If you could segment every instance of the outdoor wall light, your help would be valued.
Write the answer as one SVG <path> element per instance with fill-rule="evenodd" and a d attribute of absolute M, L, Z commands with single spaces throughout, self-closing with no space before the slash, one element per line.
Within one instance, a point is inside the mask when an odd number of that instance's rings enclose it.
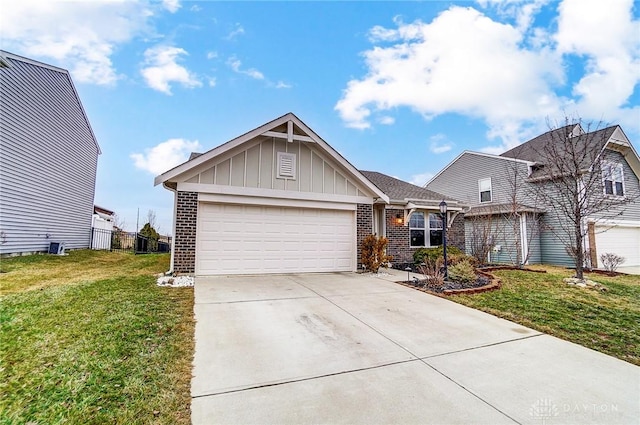
<path fill-rule="evenodd" d="M 395 221 L 395 223 L 399 225 L 403 224 L 404 219 L 402 214 L 398 213 L 396 216 Z"/>

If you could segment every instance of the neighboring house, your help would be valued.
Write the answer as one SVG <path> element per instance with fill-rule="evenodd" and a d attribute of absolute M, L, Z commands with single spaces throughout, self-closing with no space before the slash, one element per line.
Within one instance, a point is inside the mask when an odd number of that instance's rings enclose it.
<path fill-rule="evenodd" d="M 105 208 L 95 205 L 94 206 L 94 212 L 92 218 L 91 231 L 92 229 L 91 238 L 91 249 L 100 250 L 111 250 L 112 246 L 112 234 L 114 230 L 114 212 Z"/>
<path fill-rule="evenodd" d="M 63 242 L 66 249 L 89 248 L 90 242 L 97 162 L 100 149 L 68 71 L 0 50 L 0 255 L 47 251 L 51 241 Z"/>
<path fill-rule="evenodd" d="M 458 201 L 427 189 L 406 182 L 378 172 L 368 171 L 360 171 L 366 177 L 388 196 L 389 203 L 375 202 L 374 207 L 374 234 L 388 238 L 387 254 L 393 256 L 392 263 L 403 268 L 408 264 L 413 263 L 413 253 L 418 249 L 424 247 L 436 247 L 443 244 L 443 222 L 439 209 L 440 202 L 445 200 L 448 206 L 447 233 L 448 245 L 465 250 L 464 218 L 460 213 L 464 207 Z"/>
<path fill-rule="evenodd" d="M 465 235 L 467 251 L 479 250 L 486 243 L 488 261 L 502 263 L 545 263 L 572 266 L 572 259 L 558 236 L 558 231 L 567 221 L 567 217 L 539 196 L 541 187 L 549 182 L 549 175 L 561 174 L 540 154 L 548 144 L 559 143 L 566 136 L 579 143 L 589 144 L 587 148 L 594 151 L 602 168 L 593 196 L 625 201 L 624 205 L 615 205 L 609 210 L 589 216 L 582 225 L 587 236 L 583 248 L 588 253 L 591 264 L 600 266 L 599 254 L 611 252 L 626 257 L 625 265 L 640 265 L 640 207 L 639 192 L 640 161 L 636 151 L 619 126 L 613 126 L 593 132 L 586 133 L 578 123 L 547 132 L 499 156 L 467 151 L 463 152 L 426 184 L 426 188 L 448 195 L 468 204 L 471 208 L 465 214 Z M 590 172 L 587 165 L 584 172 Z"/>
<path fill-rule="evenodd" d="M 403 189 L 396 193 L 379 180 L 398 181 L 382 174 L 376 185 L 346 160 L 291 112 L 203 154 L 193 156 L 186 162 L 155 178 L 155 183 L 175 192 L 172 267 L 174 273 L 199 275 L 355 271 L 359 266 L 359 252 L 362 239 L 375 232 L 388 233 L 395 240 L 394 229 L 402 227 L 401 237 L 408 253 L 410 229 L 394 222 L 404 221 L 409 208 L 422 211 L 436 211 L 441 198 L 431 201 L 432 192 L 403 182 Z M 427 235 L 428 225 L 422 222 L 423 241 L 430 242 Z M 460 210 L 452 200 L 451 211 Z M 391 201 L 385 190 L 398 199 Z"/>

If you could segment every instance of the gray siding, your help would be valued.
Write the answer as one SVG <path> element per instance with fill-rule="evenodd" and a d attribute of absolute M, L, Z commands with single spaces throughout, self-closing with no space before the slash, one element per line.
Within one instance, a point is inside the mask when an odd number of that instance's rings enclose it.
<path fill-rule="evenodd" d="M 625 195 L 630 198 L 632 202 L 614 207 L 594 218 L 594 219 L 607 218 L 612 218 L 617 220 L 636 221 L 640 221 L 640 184 L 638 178 L 634 173 L 629 164 L 621 153 L 614 151 L 606 150 L 605 160 L 615 163 L 619 163 L 623 165 L 623 175 L 624 179 Z M 603 194 L 604 190 L 601 186 L 598 190 L 598 195 Z"/>
<path fill-rule="evenodd" d="M 470 206 L 489 205 L 510 202 L 512 190 L 511 182 L 517 175 L 520 192 L 525 192 L 524 188 L 529 184 L 523 181 L 527 176 L 527 164 L 506 159 L 467 152 L 465 152 L 444 171 L 425 186 L 428 189 L 454 198 Z M 492 187 L 492 201 L 487 203 L 480 203 L 478 180 L 491 177 Z M 519 199 L 524 202 L 524 197 Z"/>
<path fill-rule="evenodd" d="M 94 197 L 97 161 L 99 149 L 69 76 L 66 72 L 9 57 L 9 66 L 0 69 L 0 254 L 43 251 L 48 249 L 49 241 L 63 241 L 68 249 L 87 248 L 90 242 L 90 231 Z"/>

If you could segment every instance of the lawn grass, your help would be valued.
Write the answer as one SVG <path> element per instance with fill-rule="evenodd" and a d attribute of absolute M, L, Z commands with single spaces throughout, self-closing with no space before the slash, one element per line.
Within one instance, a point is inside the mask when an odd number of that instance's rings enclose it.
<path fill-rule="evenodd" d="M 561 279 L 574 275 L 572 271 L 564 268 L 548 266 L 533 266 L 533 268 L 544 269 L 548 273 L 536 273 L 513 270 L 505 270 L 492 272 L 502 280 L 502 289 L 479 294 L 452 296 L 452 300 L 460 303 L 613 356 L 640 366 L 640 276 L 626 275 L 611 277 L 595 274 L 588 274 L 584 276 L 606 286 L 606 292 L 566 285 Z"/>
<path fill-rule="evenodd" d="M 153 274 L 168 270 L 169 254 L 139 255 L 92 251 L 73 251 L 66 257 L 39 255 L 1 260 L 0 283 L 3 295 L 0 307 L 0 424 L 26 423 L 51 424 L 63 423 L 164 424 L 190 424 L 190 385 L 193 354 L 193 288 L 157 287 Z"/>

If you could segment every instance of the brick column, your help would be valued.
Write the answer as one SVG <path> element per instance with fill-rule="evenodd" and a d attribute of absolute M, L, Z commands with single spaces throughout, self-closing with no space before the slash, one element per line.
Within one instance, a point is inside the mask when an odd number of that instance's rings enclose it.
<path fill-rule="evenodd" d="M 448 246 L 454 246 L 460 249 L 465 253 L 465 233 L 464 214 L 461 213 L 456 216 L 455 220 L 451 223 L 447 231 L 447 240 Z"/>
<path fill-rule="evenodd" d="M 365 238 L 373 233 L 373 205 L 367 204 L 358 204 L 356 216 L 357 222 L 357 266 L 358 270 L 362 269 L 361 256 L 361 249 L 362 243 Z"/>
<path fill-rule="evenodd" d="M 197 224 L 197 216 L 198 194 L 195 192 L 185 192 L 177 191 L 177 206 L 175 231 L 174 260 L 174 272 L 178 275 L 191 274 L 195 273 L 196 228 Z"/>
<path fill-rule="evenodd" d="M 386 236 L 388 240 L 387 254 L 392 256 L 392 264 L 396 267 L 403 269 L 408 264 L 413 264 L 413 253 L 415 250 L 410 247 L 410 233 L 408 225 L 396 223 L 396 218 L 398 214 L 404 217 L 404 211 L 395 209 L 386 209 L 385 213 L 386 231 Z"/>

